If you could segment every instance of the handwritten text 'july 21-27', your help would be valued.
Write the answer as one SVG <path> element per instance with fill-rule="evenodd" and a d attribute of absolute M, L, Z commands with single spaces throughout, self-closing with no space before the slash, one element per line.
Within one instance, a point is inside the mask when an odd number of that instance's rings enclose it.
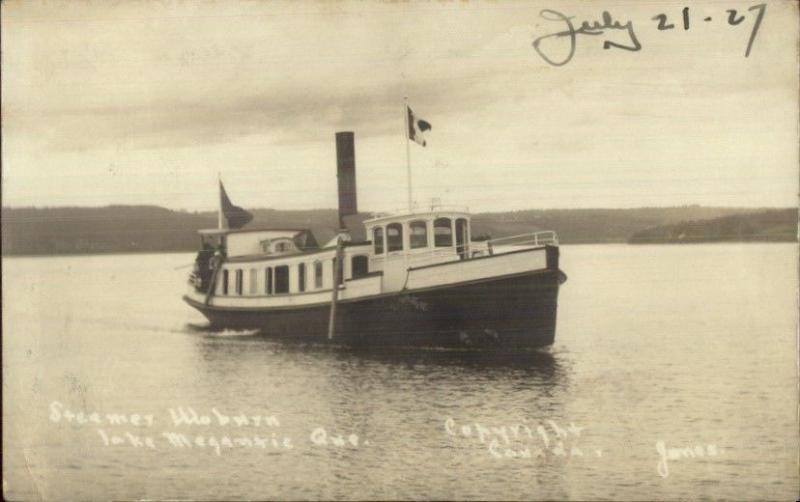
<path fill-rule="evenodd" d="M 572 16 L 550 9 L 542 9 L 538 15 L 547 22 L 547 25 L 558 31 L 551 31 L 539 36 L 533 40 L 533 47 L 542 59 L 553 66 L 563 66 L 572 60 L 575 54 L 579 35 L 592 36 L 604 36 L 603 49 L 614 48 L 634 52 L 643 49 L 631 20 L 621 21 L 613 16 L 609 11 L 603 11 L 599 20 L 576 20 L 576 16 Z M 749 57 L 766 11 L 766 4 L 758 4 L 745 9 L 726 9 L 720 16 L 702 15 L 695 17 L 690 7 L 683 7 L 679 15 L 671 13 L 659 13 L 651 17 L 654 29 L 660 32 L 683 28 L 685 32 L 696 26 L 710 23 L 721 17 L 723 22 L 732 27 L 737 27 L 750 18 L 752 23 L 744 56 Z M 619 41 L 612 41 L 605 38 L 614 31 L 622 32 L 624 39 Z"/>

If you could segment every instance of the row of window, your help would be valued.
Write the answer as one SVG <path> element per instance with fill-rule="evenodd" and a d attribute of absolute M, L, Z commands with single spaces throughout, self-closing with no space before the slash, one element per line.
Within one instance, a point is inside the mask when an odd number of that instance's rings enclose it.
<path fill-rule="evenodd" d="M 451 218 L 439 218 L 433 221 L 433 238 L 435 247 L 452 247 L 453 241 Z M 414 220 L 409 223 L 409 244 L 411 249 L 428 248 L 428 239 L 427 222 L 422 220 Z M 387 252 L 403 251 L 403 226 L 399 223 L 392 223 L 386 226 L 386 237 L 385 242 Z M 384 227 L 374 227 L 372 238 L 376 255 L 384 253 Z M 467 222 L 466 218 L 456 220 L 461 241 L 463 241 Z"/>
<path fill-rule="evenodd" d="M 264 287 L 263 294 L 269 295 L 276 294 L 285 294 L 290 292 L 289 265 L 280 265 L 273 267 L 267 267 L 263 269 L 264 279 L 263 285 Z M 351 271 L 352 278 L 359 278 L 368 274 L 368 257 L 364 255 L 356 255 L 351 258 Z M 313 289 L 323 289 L 323 261 L 314 261 L 313 266 Z M 306 263 L 300 263 L 296 266 L 298 281 L 298 292 L 305 292 L 307 285 Z M 258 295 L 258 269 L 253 268 L 249 270 L 249 295 Z M 244 295 L 244 271 L 236 268 L 234 288 L 235 294 L 240 296 Z M 222 295 L 230 295 L 230 269 L 222 269 Z M 344 270 L 339 268 L 338 284 L 342 284 L 344 277 Z M 332 258 L 332 269 L 336 270 L 336 258 Z"/>

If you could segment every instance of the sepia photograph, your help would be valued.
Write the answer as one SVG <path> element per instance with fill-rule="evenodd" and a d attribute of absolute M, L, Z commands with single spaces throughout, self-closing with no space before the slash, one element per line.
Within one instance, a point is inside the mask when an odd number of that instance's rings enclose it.
<path fill-rule="evenodd" d="M 798 195 L 800 186 L 800 9 L 794 0 L 431 0 L 195 0 L 3 0 L 0 4 L 2 99 L 2 480 L 5 501 L 476 500 L 731 500 L 800 500 Z"/>

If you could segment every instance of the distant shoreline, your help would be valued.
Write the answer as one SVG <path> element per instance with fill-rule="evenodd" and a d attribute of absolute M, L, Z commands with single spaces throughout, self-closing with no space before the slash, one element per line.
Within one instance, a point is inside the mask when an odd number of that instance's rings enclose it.
<path fill-rule="evenodd" d="M 724 242 L 797 242 L 797 208 L 767 209 L 724 207 L 679 206 L 624 209 L 562 209 L 530 210 L 472 214 L 472 236 L 500 237 L 544 230 L 555 230 L 561 244 L 696 244 Z M 217 227 L 217 216 L 215 212 L 192 213 L 172 210 L 156 206 L 110 206 L 106 207 L 2 208 L 2 256 L 70 256 L 124 254 L 189 253 L 195 251 L 199 244 L 198 229 Z M 318 242 L 327 242 L 335 235 L 338 224 L 337 210 L 327 209 L 286 211 L 269 209 L 254 209 L 252 226 L 303 228 L 312 230 Z"/>
<path fill-rule="evenodd" d="M 585 242 L 561 243 L 559 247 L 594 246 L 603 246 L 622 245 L 636 247 L 656 246 L 699 245 L 721 245 L 742 244 L 746 245 L 755 244 L 774 244 L 783 245 L 797 243 L 797 240 L 744 240 L 740 241 L 728 240 L 722 241 L 698 241 L 676 242 L 644 242 L 632 243 L 621 241 L 607 242 Z M 32 254 L 2 254 L 0 258 L 46 258 L 106 256 L 121 255 L 150 255 L 173 254 L 184 254 L 193 255 L 197 250 L 181 250 L 179 251 L 117 251 L 86 253 L 64 253 L 56 254 L 52 253 Z"/>

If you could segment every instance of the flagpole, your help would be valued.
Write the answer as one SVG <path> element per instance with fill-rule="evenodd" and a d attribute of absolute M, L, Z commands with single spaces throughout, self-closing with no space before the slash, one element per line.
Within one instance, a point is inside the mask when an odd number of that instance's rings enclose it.
<path fill-rule="evenodd" d="M 409 135 L 410 131 L 409 116 L 409 110 L 407 102 L 407 97 L 404 97 L 404 116 L 405 130 L 404 134 L 406 139 L 407 174 L 408 190 L 408 207 L 409 213 L 413 213 L 412 192 L 412 178 L 410 156 L 410 140 Z"/>

